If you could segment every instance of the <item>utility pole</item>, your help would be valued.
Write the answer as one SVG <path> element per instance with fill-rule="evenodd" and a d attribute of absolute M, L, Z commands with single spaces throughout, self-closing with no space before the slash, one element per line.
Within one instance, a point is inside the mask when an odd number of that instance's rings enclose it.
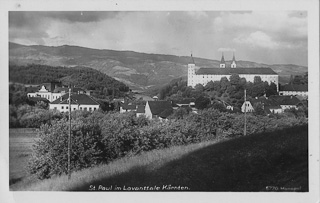
<path fill-rule="evenodd" d="M 71 178 L 70 166 L 71 162 L 70 154 L 71 150 L 71 86 L 69 89 L 69 129 L 68 144 L 68 180 L 72 179 Z"/>
<path fill-rule="evenodd" d="M 244 102 L 245 108 L 244 109 L 245 113 L 244 120 L 244 136 L 246 136 L 246 89 L 244 89 Z"/>

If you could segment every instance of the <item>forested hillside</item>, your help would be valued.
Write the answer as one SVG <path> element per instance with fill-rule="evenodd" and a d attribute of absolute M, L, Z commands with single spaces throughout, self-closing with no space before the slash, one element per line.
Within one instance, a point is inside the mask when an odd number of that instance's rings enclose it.
<path fill-rule="evenodd" d="M 189 56 L 182 56 L 155 54 L 140 53 L 132 51 L 118 51 L 105 49 L 101 50 L 82 47 L 65 45 L 56 47 L 42 46 L 37 45 L 29 46 L 12 43 L 10 41 L 9 46 L 9 60 L 10 64 L 20 65 L 37 64 L 52 66 L 63 66 L 68 67 L 83 66 L 92 68 L 110 76 L 124 83 L 134 90 L 147 90 L 151 88 L 158 88 L 174 79 L 187 76 L 187 65 L 191 60 Z M 237 68 L 254 67 L 269 67 L 279 74 L 279 79 L 280 83 L 288 83 L 291 75 L 301 75 L 308 71 L 308 67 L 291 64 L 277 64 L 271 65 L 254 62 L 246 61 L 237 58 Z M 218 60 L 207 59 L 194 57 L 194 60 L 197 66 L 205 68 L 218 68 L 220 63 L 220 56 L 212 56 Z M 227 66 L 230 66 L 231 60 L 226 61 Z"/>
<path fill-rule="evenodd" d="M 61 81 L 63 85 L 70 85 L 74 86 L 88 90 L 92 90 L 95 97 L 101 98 L 105 98 L 110 95 L 120 96 L 124 93 L 129 91 L 129 87 L 122 83 L 116 80 L 111 77 L 91 68 L 83 67 L 72 67 L 68 68 L 64 67 L 55 67 L 43 65 L 32 64 L 25 66 L 9 65 L 9 81 L 14 83 L 31 84 L 36 85 L 53 81 Z"/>

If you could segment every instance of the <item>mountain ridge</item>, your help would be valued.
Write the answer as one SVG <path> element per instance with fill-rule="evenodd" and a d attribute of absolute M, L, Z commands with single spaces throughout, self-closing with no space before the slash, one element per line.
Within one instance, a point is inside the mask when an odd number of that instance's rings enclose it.
<path fill-rule="evenodd" d="M 187 75 L 187 64 L 191 61 L 190 56 L 180 56 L 161 54 L 134 52 L 136 51 L 123 51 L 104 49 L 96 49 L 71 45 L 54 46 L 34 45 L 24 45 L 12 42 L 9 42 L 9 63 L 17 65 L 39 64 L 43 65 L 71 67 L 78 66 L 84 66 L 92 68 L 112 77 L 119 79 L 133 89 L 142 90 L 146 90 L 152 87 L 158 87 L 168 83 L 173 79 L 185 76 Z M 269 67 L 279 74 L 280 78 L 280 82 L 286 82 L 290 79 L 290 75 L 301 75 L 308 71 L 307 67 L 303 66 L 287 64 L 275 64 L 269 65 L 267 64 L 240 60 L 236 62 L 239 68 L 244 67 Z M 200 67 L 215 68 L 219 67 L 220 61 L 216 60 L 194 57 L 196 65 Z M 228 67 L 232 61 L 226 61 Z"/>

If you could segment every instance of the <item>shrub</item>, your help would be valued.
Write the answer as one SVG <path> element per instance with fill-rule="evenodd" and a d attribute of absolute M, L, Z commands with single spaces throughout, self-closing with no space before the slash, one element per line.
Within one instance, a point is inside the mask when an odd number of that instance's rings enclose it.
<path fill-rule="evenodd" d="M 31 174 L 36 174 L 39 179 L 49 178 L 54 175 L 67 174 L 68 153 L 68 122 L 65 118 L 58 121 L 54 121 L 51 125 L 46 124 L 41 126 L 38 132 L 39 139 L 35 143 L 32 156 L 28 167 Z M 104 149 L 100 128 L 97 124 L 81 119 L 72 121 L 72 145 L 71 162 L 72 170 L 78 170 L 102 163 L 106 161 L 105 159 L 106 155 Z"/>

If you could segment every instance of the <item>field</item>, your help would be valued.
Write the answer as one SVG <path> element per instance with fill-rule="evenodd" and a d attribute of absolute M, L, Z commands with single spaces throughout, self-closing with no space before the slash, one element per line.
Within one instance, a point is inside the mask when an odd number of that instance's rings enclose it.
<path fill-rule="evenodd" d="M 48 190 L 59 191 L 63 190 L 76 191 L 86 191 L 90 190 L 97 191 L 137 191 L 148 191 L 152 190 L 167 191 L 260 191 L 305 192 L 309 191 L 308 174 L 308 126 L 300 126 L 268 133 L 256 134 L 223 141 L 214 141 L 175 147 L 143 153 L 139 155 L 120 159 L 108 164 L 72 173 L 72 178 L 69 182 L 66 175 L 42 181 L 33 182 L 20 182 L 14 186 L 13 190 Z"/>
<path fill-rule="evenodd" d="M 9 132 L 9 160 L 10 158 L 9 167 L 9 184 L 11 185 L 22 180 L 28 176 L 28 174 L 26 170 L 26 165 L 27 167 L 28 160 L 32 152 L 32 146 L 34 142 L 34 139 L 36 139 L 36 130 L 34 129 L 29 129 L 25 128 L 19 129 L 20 128 L 16 129 L 10 129 Z"/>

